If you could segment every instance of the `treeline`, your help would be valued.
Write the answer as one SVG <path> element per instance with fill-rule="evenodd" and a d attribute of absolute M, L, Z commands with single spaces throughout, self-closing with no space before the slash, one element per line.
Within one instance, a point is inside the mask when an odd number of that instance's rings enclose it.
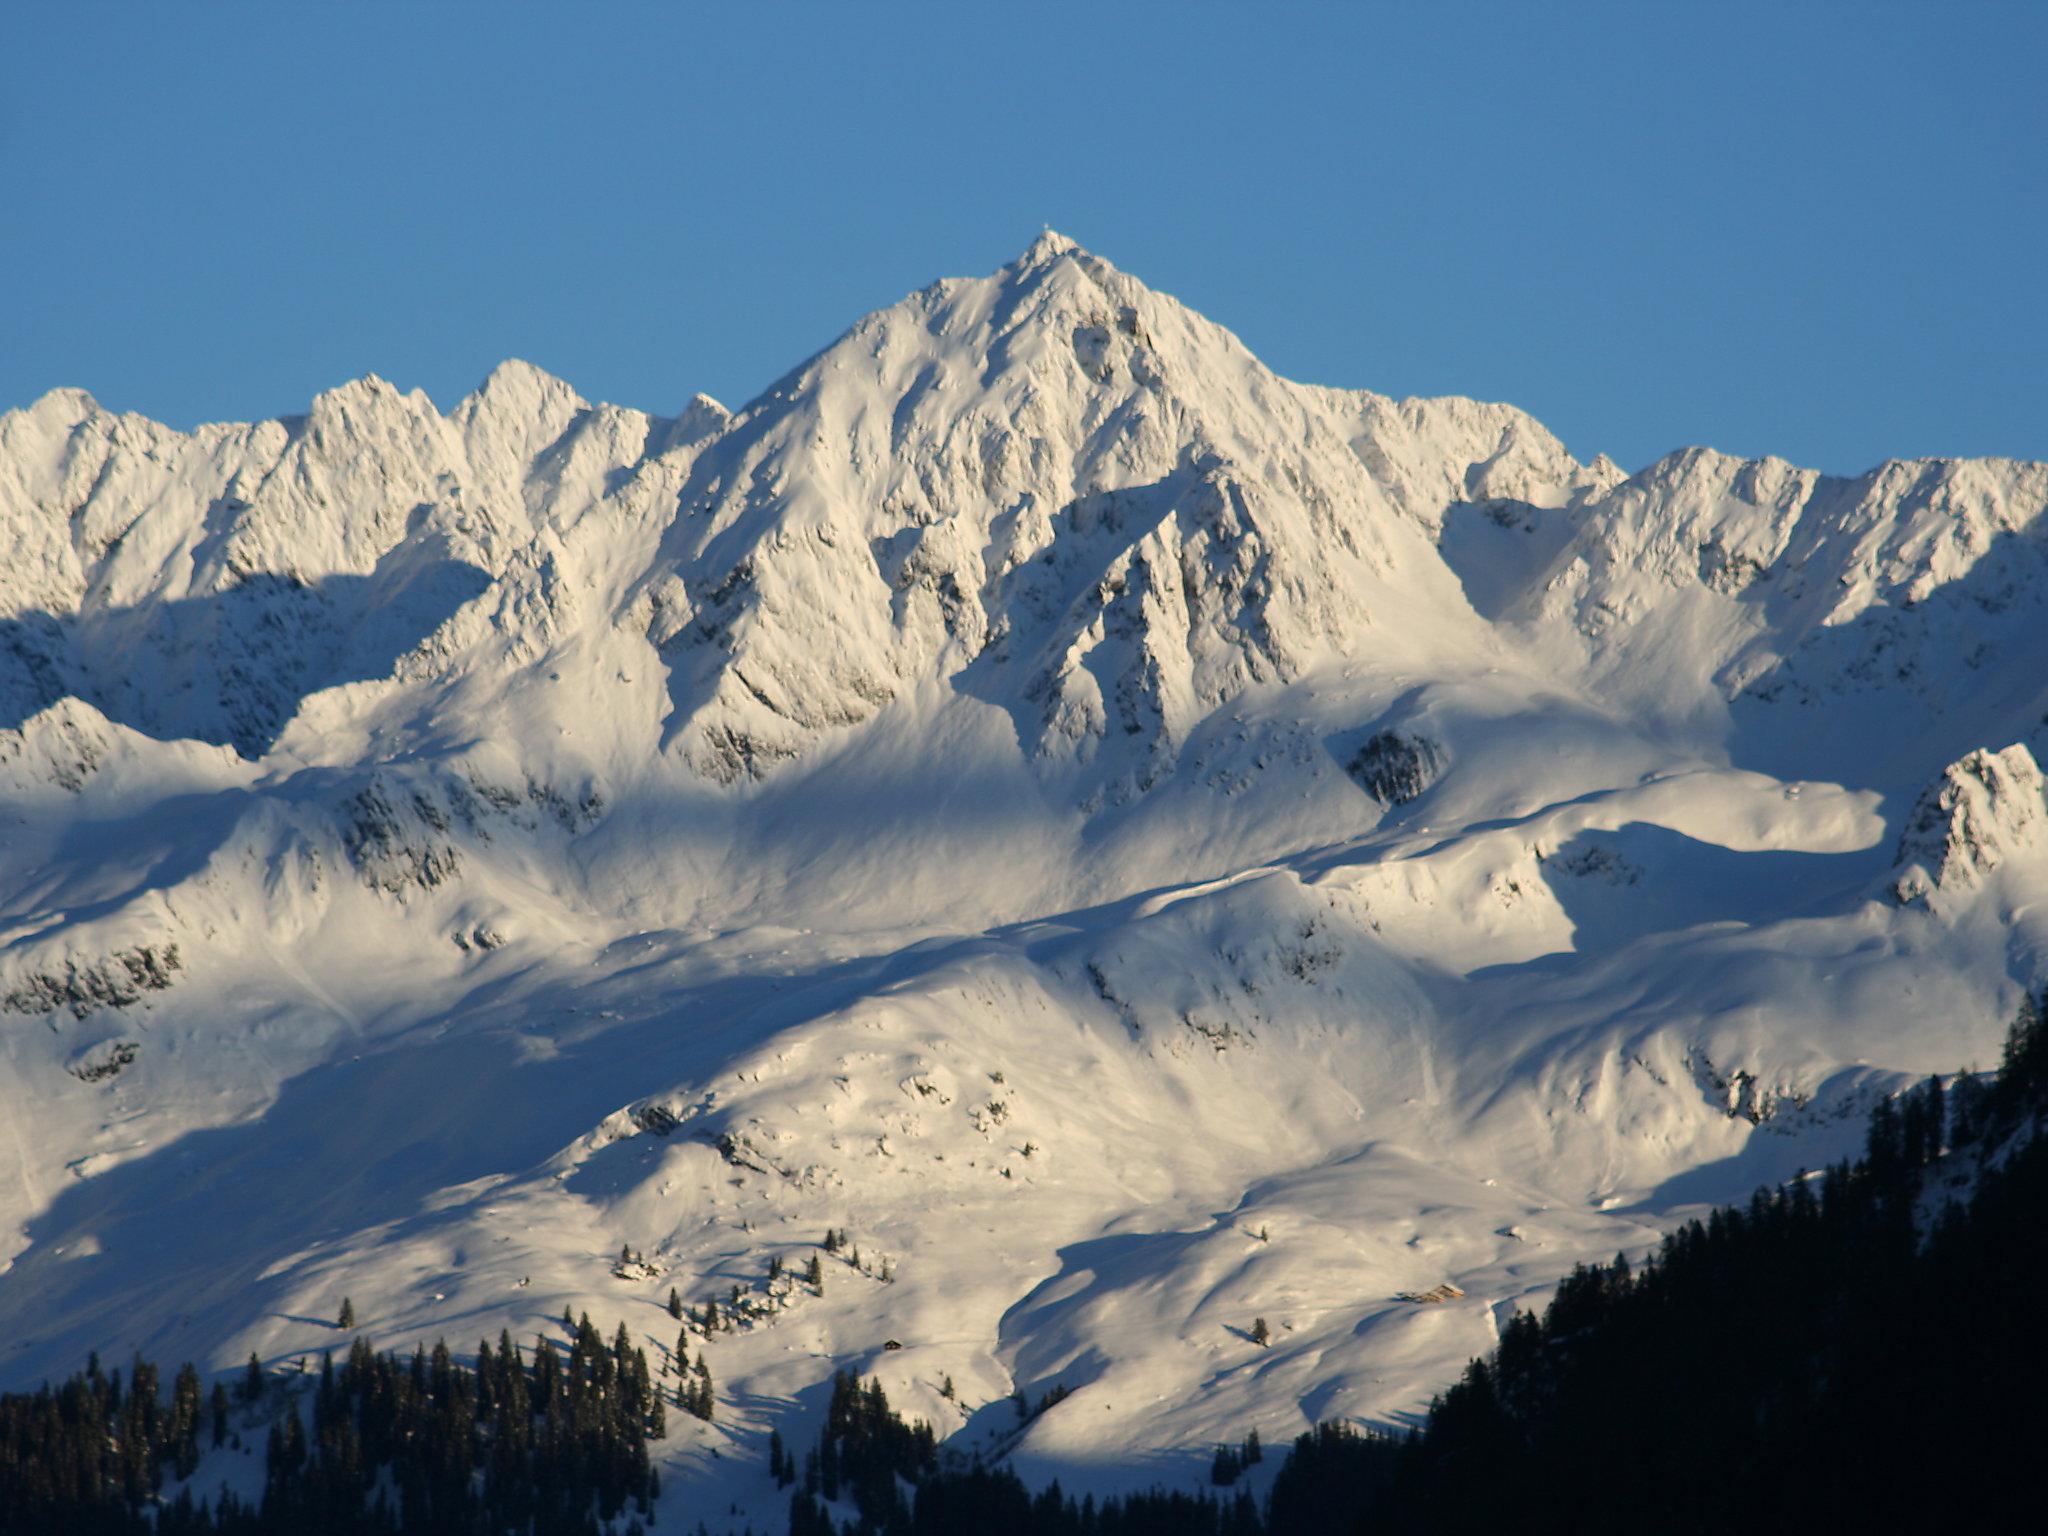
<path fill-rule="evenodd" d="M 241 1414 L 220 1383 L 202 1412 L 199 1378 L 190 1365 L 180 1368 L 166 1406 L 154 1367 L 137 1359 L 126 1380 L 93 1364 L 58 1387 L 0 1397 L 0 1532 L 124 1536 L 352 1536 L 363 1532 L 463 1536 L 508 1532 L 569 1536 L 640 1530 L 660 1487 L 646 1444 L 666 1432 L 664 1398 L 623 1325 L 608 1345 L 586 1315 L 572 1330 L 566 1350 L 543 1338 L 528 1357 L 507 1335 L 481 1345 L 474 1368 L 457 1361 L 443 1344 L 405 1356 L 376 1352 L 359 1336 L 338 1368 L 329 1355 L 310 1394 L 310 1427 L 296 1395 L 276 1403 L 255 1361 L 240 1389 Z M 219 1447 L 265 1414 L 270 1418 L 261 1498 L 195 1499 L 189 1483 L 170 1502 L 160 1499 L 167 1471 L 182 1482 L 198 1467 L 202 1444 Z"/>
<path fill-rule="evenodd" d="M 859 1528 L 878 1531 L 903 1529 L 910 1513 L 902 1485 L 922 1483 L 936 1474 L 939 1460 L 934 1432 L 923 1420 L 907 1423 L 892 1410 L 878 1379 L 863 1387 L 852 1373 L 835 1373 L 821 1440 L 805 1457 L 800 1487 L 792 1499 L 791 1536 L 830 1536 L 836 1528 L 821 1504 L 850 1499 L 856 1508 Z M 771 1449 L 771 1470 L 784 1485 L 796 1480 L 796 1467 L 781 1458 L 779 1438 Z"/>
<path fill-rule="evenodd" d="M 878 1380 L 864 1385 L 844 1374 L 835 1377 L 827 1428 L 805 1460 L 801 1484 L 792 1495 L 788 1536 L 1107 1536 L 1239 1536 L 1346 1530 L 1348 1522 L 1328 1523 L 1333 1489 L 1355 1510 L 1358 1466 L 1350 1453 L 1366 1445 L 1392 1452 L 1393 1442 L 1371 1441 L 1342 1426 L 1325 1425 L 1299 1441 L 1278 1475 L 1267 1511 L 1246 1490 L 1217 1494 L 1155 1489 L 1099 1499 L 1068 1496 L 1057 1482 L 1034 1493 L 1011 1469 L 982 1464 L 942 1466 L 930 1428 L 920 1421 L 907 1424 L 892 1411 Z M 1244 1446 L 1220 1451 L 1215 1474 L 1232 1484 L 1258 1455 L 1255 1435 Z M 835 1520 L 832 1507 L 843 1501 L 853 1504 L 853 1516 Z M 783 1482 L 797 1481 L 794 1463 L 778 1461 Z"/>
<path fill-rule="evenodd" d="M 2031 1000 L 2010 1029 L 1998 1075 L 1929 1081 L 1872 1112 L 1863 1156 L 1775 1188 L 1674 1231 L 1648 1261 L 1577 1268 L 1542 1315 L 1518 1314 L 1411 1435 L 1396 1438 L 1327 1423 L 1295 1440 L 1261 1510 L 1248 1496 L 1153 1493 L 1077 1503 L 1054 1486 L 1034 1494 L 1006 1469 L 930 1467 L 874 1427 L 889 1415 L 879 1387 L 834 1386 L 861 1405 L 853 1432 L 828 1430 L 822 1450 L 860 1468 L 855 1518 L 834 1526 L 811 1479 L 793 1498 L 791 1536 L 939 1536 L 1287 1536 L 1299 1532 L 1447 1536 L 1484 1532 L 1967 1529 L 2029 1507 L 2032 1456 L 2048 1429 L 2048 1347 L 2034 1309 L 2048 1265 L 2048 1137 L 2035 1134 L 2048 1107 L 2048 1023 Z M 1217 1452 L 1211 1480 L 1231 1484 L 1252 1458 L 1253 1441 Z"/>
<path fill-rule="evenodd" d="M 949 1536 L 953 1533 L 1090 1536 L 1257 1536 L 1264 1530 L 1256 1503 L 1247 1492 L 1226 1500 L 1180 1492 L 1145 1492 L 1103 1500 L 1067 1498 L 1057 1483 L 1034 1495 L 1011 1471 L 979 1465 L 942 1469 L 933 1430 L 921 1420 L 907 1423 L 892 1409 L 878 1379 L 864 1385 L 850 1373 L 835 1374 L 820 1444 L 805 1456 L 800 1483 L 791 1497 L 790 1536 Z M 785 1485 L 799 1482 L 794 1460 L 782 1457 L 779 1439 L 771 1445 L 771 1468 Z M 853 1518 L 836 1523 L 828 1505 L 851 1502 Z"/>

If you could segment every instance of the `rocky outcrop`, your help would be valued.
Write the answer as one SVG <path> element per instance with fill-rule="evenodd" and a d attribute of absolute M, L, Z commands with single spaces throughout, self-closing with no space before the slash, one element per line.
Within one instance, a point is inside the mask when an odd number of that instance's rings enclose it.
<path fill-rule="evenodd" d="M 1901 838 L 1890 892 L 1900 904 L 1932 904 L 1977 885 L 2022 848 L 2039 842 L 2044 827 L 2044 777 L 2027 745 L 2018 742 L 2000 751 L 1976 750 L 1949 766 L 1923 793 L 1909 814 Z"/>
<path fill-rule="evenodd" d="M 1419 798 L 1441 775 L 1448 762 L 1443 749 L 1424 735 L 1393 729 L 1383 729 L 1369 738 L 1347 764 L 1348 773 L 1372 796 L 1389 808 Z"/>
<path fill-rule="evenodd" d="M 342 807 L 342 842 L 348 858 L 364 881 L 374 889 L 400 896 L 411 889 L 433 889 L 454 878 L 461 868 L 461 856 L 450 835 L 450 819 L 435 800 L 422 792 L 403 798 L 382 782 L 375 782 L 347 799 Z"/>
<path fill-rule="evenodd" d="M 182 964 L 176 942 L 161 946 L 145 945 L 118 952 L 98 962 L 83 964 L 68 960 L 61 972 L 37 971 L 26 975 L 0 997 L 0 1008 L 19 1013 L 45 1013 L 68 1007 L 80 1019 L 99 1009 L 128 1007 L 148 994 L 169 988 Z"/>
<path fill-rule="evenodd" d="M 128 1040 L 109 1041 L 84 1053 L 67 1067 L 67 1071 L 82 1082 L 93 1083 L 112 1079 L 137 1060 L 141 1049 L 139 1042 Z"/>

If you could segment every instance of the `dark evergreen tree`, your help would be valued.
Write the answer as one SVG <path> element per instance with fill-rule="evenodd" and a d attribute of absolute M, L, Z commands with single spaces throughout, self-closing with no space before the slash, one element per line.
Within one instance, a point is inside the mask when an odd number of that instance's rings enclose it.
<path fill-rule="evenodd" d="M 693 1380 L 689 1392 L 689 1398 L 682 1406 L 701 1421 L 711 1421 L 715 1413 L 715 1391 L 712 1377 L 707 1361 L 700 1355 L 693 1368 Z"/>

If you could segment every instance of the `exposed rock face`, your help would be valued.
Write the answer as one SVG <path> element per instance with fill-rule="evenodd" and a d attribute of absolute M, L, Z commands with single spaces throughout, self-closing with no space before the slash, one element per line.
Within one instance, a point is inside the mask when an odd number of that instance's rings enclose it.
<path fill-rule="evenodd" d="M 1695 1047 L 1687 1051 L 1685 1058 L 1701 1091 L 1731 1118 L 1739 1117 L 1757 1126 L 1776 1116 L 1787 1104 L 1796 1109 L 1805 1107 L 1808 1098 L 1798 1091 L 1767 1084 L 1748 1068 L 1721 1069 L 1702 1049 Z"/>
<path fill-rule="evenodd" d="M 86 1053 L 67 1067 L 71 1075 L 86 1083 L 105 1081 L 115 1077 L 138 1058 L 141 1050 L 139 1041 L 121 1040 L 107 1043 Z"/>
<path fill-rule="evenodd" d="M 66 1006 L 81 1019 L 97 1009 L 127 1007 L 148 993 L 168 989 L 181 965 L 177 943 L 160 946 L 143 946 L 116 953 L 99 962 L 85 965 L 67 961 L 62 974 L 38 972 L 27 975 L 0 998 L 0 1008 L 23 1013 L 47 1013 Z"/>
<path fill-rule="evenodd" d="M 2044 776 L 2026 745 L 2018 742 L 2000 751 L 1978 750 L 1951 764 L 1920 798 L 1909 815 L 1900 842 L 1891 893 L 1902 904 L 1930 904 L 1976 885 L 2016 852 L 2040 839 L 2044 822 Z"/>
<path fill-rule="evenodd" d="M 1386 806 L 1400 805 L 1421 796 L 1438 778 L 1448 762 L 1442 749 L 1426 736 L 1388 728 L 1371 736 L 1347 764 L 1349 772 L 1369 794 Z"/>
<path fill-rule="evenodd" d="M 374 888 L 399 896 L 411 889 L 432 889 L 455 877 L 461 867 L 461 855 L 450 837 L 449 819 L 434 800 L 421 792 L 399 801 L 383 784 L 375 783 L 353 795 L 344 805 L 343 847 L 362 878 Z"/>

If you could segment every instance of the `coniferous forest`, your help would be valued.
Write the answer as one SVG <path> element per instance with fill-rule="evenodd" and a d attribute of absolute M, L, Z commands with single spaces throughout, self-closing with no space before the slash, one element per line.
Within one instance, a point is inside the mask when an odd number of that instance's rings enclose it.
<path fill-rule="evenodd" d="M 664 1432 L 665 1412 L 642 1351 L 631 1347 L 623 1326 L 610 1346 L 585 1316 L 564 1351 L 542 1338 L 528 1357 L 507 1337 L 481 1345 L 474 1368 L 454 1359 L 444 1344 L 409 1356 L 374 1352 L 360 1336 L 340 1365 L 326 1359 L 310 1397 L 310 1427 L 295 1401 L 282 1401 L 255 1361 L 234 1393 L 222 1382 L 203 1405 L 197 1373 L 188 1364 L 178 1372 L 166 1407 L 154 1367 L 138 1359 L 126 1377 L 93 1364 L 55 1389 L 0 1397 L 0 1532 L 122 1536 L 126 1533 L 335 1533 L 500 1533 L 577 1536 L 607 1528 L 631 1530 L 660 1490 L 646 1444 Z M 187 1488 L 167 1503 L 159 1497 L 167 1471 L 182 1480 L 198 1465 L 202 1445 L 221 1446 L 243 1424 L 268 1417 L 261 1502 L 233 1497 L 195 1504 Z"/>
<path fill-rule="evenodd" d="M 1398 1438 L 1326 1423 L 1294 1442 L 1262 1503 L 1232 1485 L 1261 1454 L 1256 1436 L 1216 1454 L 1212 1495 L 1157 1491 L 1101 1501 L 1030 1489 L 1003 1467 L 947 1464 L 929 1428 L 894 1413 L 879 1383 L 836 1377 L 822 1437 L 801 1459 L 772 1440 L 771 1471 L 790 1492 L 791 1536 L 974 1532 L 976 1536 L 1250 1536 L 1302 1532 L 1408 1533 L 1968 1528 L 2022 1511 L 2048 1418 L 2042 1381 L 2048 1355 L 2034 1303 L 2048 1260 L 2048 1025 L 2031 1002 L 2012 1026 L 1998 1074 L 1932 1080 L 1875 1108 L 1862 1157 L 1789 1182 L 1672 1233 L 1649 1259 L 1576 1270 L 1541 1316 L 1519 1314 L 1410 1435 Z M 0 1395 L 0 1533 L 535 1533 L 634 1532 L 659 1490 L 646 1445 L 665 1431 L 664 1397 L 623 1328 L 609 1345 L 585 1317 L 563 1351 L 543 1338 L 528 1355 L 503 1336 L 468 1366 L 445 1349 L 378 1355 L 360 1338 L 343 1361 L 324 1363 L 306 1413 L 255 1366 L 234 1390 L 180 1367 L 166 1396 L 152 1364 L 85 1372 L 35 1393 Z M 162 1495 L 193 1472 L 203 1452 L 258 1422 L 267 1424 L 261 1500 Z M 709 1379 L 686 1381 L 691 1411 L 709 1415 Z"/>

